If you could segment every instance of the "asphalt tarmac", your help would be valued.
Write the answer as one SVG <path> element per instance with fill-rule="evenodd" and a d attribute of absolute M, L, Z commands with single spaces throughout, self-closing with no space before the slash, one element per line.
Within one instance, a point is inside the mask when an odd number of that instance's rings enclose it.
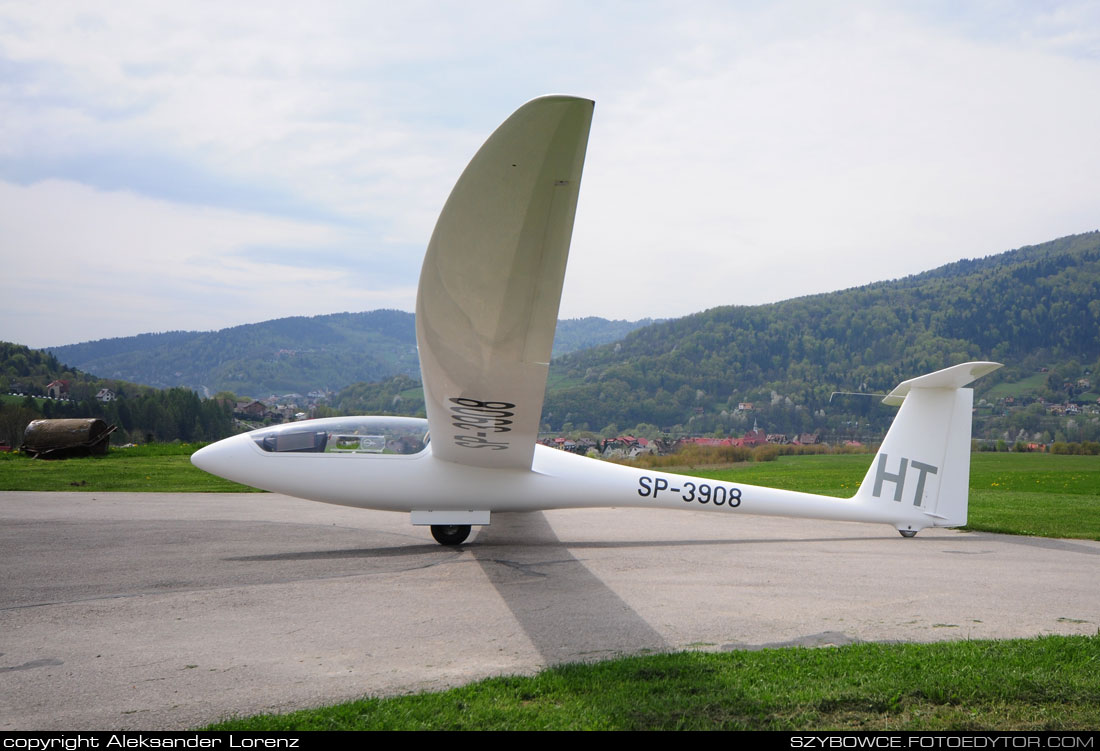
<path fill-rule="evenodd" d="M 238 714 L 291 710 L 372 695 L 390 695 L 453 686 L 491 675 L 532 673 L 549 664 L 682 649 L 752 649 L 767 646 L 1025 637 L 1043 634 L 1095 634 L 1100 623 L 1100 543 L 929 530 L 908 541 L 886 526 L 659 510 L 575 510 L 498 515 L 459 549 L 443 548 L 401 514 L 350 509 L 266 494 L 1 493 L 0 498 L 0 730 L 184 729 Z"/>

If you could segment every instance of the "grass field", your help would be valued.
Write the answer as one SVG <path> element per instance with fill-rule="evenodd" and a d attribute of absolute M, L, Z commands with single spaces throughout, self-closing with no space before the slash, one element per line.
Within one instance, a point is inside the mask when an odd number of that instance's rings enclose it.
<path fill-rule="evenodd" d="M 262 492 L 200 471 L 190 463 L 190 456 L 203 444 L 152 444 L 129 448 L 113 448 L 104 456 L 88 457 L 59 460 L 38 460 L 16 453 L 0 453 L 0 490 L 48 491 L 149 492 Z"/>
<path fill-rule="evenodd" d="M 26 397 L 17 395 L 7 394 L 0 394 L 0 403 L 16 406 L 20 405 L 25 401 Z M 47 400 L 45 397 L 32 397 L 39 407 Z"/>
<path fill-rule="evenodd" d="M 1100 456 L 1005 453 L 974 453 L 971 459 L 971 473 L 968 529 L 1013 534 L 1100 540 Z M 853 495 L 873 459 L 870 454 L 779 457 L 778 461 L 746 464 L 723 470 L 684 470 L 702 476 L 842 497 Z"/>
<path fill-rule="evenodd" d="M 1100 456 L 999 453 L 977 453 L 972 455 L 969 529 L 1003 533 L 1100 540 Z M 247 492 L 253 489 L 201 472 L 188 459 L 198 445 L 166 444 L 111 450 L 107 456 L 55 461 L 33 460 L 18 454 L 0 454 L 0 490 L 75 491 Z M 851 496 L 873 460 L 870 454 L 835 455 L 784 456 L 775 461 L 739 464 L 729 469 L 683 469 L 687 473 L 713 478 L 836 496 Z"/>
<path fill-rule="evenodd" d="M 591 729 L 620 730 L 744 729 L 757 730 L 942 730 L 946 729 L 1089 730 L 1100 726 L 1100 635 L 1003 641 L 975 641 L 931 644 L 859 644 L 842 647 L 773 649 L 750 652 L 704 653 L 693 652 L 620 659 L 592 665 L 567 665 L 548 669 L 533 677 L 494 678 L 440 693 L 358 701 L 327 708 L 229 721 L 208 729 L 291 730 L 471 730 Z"/>
<path fill-rule="evenodd" d="M 1001 398 L 1010 397 L 1018 398 L 1027 395 L 1034 394 L 1047 385 L 1048 373 L 1037 372 L 1021 380 L 1014 382 L 1002 382 L 992 387 L 983 395 L 986 400 L 991 402 Z"/>

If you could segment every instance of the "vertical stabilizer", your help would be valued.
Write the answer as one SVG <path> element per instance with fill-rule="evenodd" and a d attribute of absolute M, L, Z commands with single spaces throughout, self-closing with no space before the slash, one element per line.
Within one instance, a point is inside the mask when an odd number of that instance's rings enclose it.
<path fill-rule="evenodd" d="M 973 390 L 963 386 L 1001 366 L 997 363 L 973 362 L 959 365 L 906 381 L 893 390 L 883 401 L 888 404 L 901 404 L 900 409 L 856 495 L 857 499 L 870 505 L 897 504 L 897 527 L 904 535 L 929 526 L 964 526 L 967 520 Z"/>

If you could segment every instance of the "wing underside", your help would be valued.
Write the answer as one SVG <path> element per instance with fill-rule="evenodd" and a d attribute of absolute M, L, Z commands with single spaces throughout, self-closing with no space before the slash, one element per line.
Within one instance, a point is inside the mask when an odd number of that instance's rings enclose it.
<path fill-rule="evenodd" d="M 539 422 L 593 106 L 591 100 L 551 95 L 528 102 L 503 123 L 482 146 L 458 180 L 439 217 L 427 251 L 419 283 L 416 313 L 416 329 L 433 455 L 451 461 L 485 467 L 530 469 Z"/>

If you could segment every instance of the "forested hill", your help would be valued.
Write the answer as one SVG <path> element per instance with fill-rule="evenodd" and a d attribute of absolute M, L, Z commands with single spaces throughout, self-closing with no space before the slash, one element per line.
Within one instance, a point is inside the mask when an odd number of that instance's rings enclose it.
<path fill-rule="evenodd" d="M 1100 231 L 978 259 L 962 261 L 902 279 L 755 307 L 723 307 L 640 329 L 615 344 L 566 355 L 554 361 L 543 420 L 554 430 L 586 425 L 596 431 L 610 424 L 626 430 L 640 423 L 684 427 L 696 432 L 740 429 L 747 419 L 764 419 L 785 432 L 821 427 L 821 417 L 840 410 L 829 398 L 833 390 L 883 392 L 908 378 L 967 360 L 992 359 L 1009 366 L 979 383 L 978 395 L 999 381 L 1018 380 L 1043 367 L 1064 364 L 1067 377 L 1084 368 L 1100 374 Z M 753 411 L 737 410 L 745 402 L 753 403 Z"/>
<path fill-rule="evenodd" d="M 419 376 L 413 314 L 395 310 L 376 311 L 287 318 L 233 327 L 213 332 L 171 332 L 118 338 L 47 348 L 54 356 L 72 366 L 104 378 L 116 378 L 161 388 L 183 386 L 210 395 L 222 391 L 254 396 L 341 389 L 354 382 L 382 380 L 396 375 Z M 560 321 L 554 347 L 556 354 L 617 340 L 630 331 L 650 323 L 649 319 L 633 322 L 588 318 Z"/>
<path fill-rule="evenodd" d="M 161 388 L 181 385 L 209 395 L 222 391 L 255 396 L 340 388 L 355 380 L 377 380 L 397 374 L 418 374 L 413 316 L 400 310 L 378 310 L 369 312 L 286 318 L 207 332 L 172 332 L 103 340 L 48 348 L 54 356 L 84 371 L 106 378 L 117 378 Z"/>
<path fill-rule="evenodd" d="M 633 331 L 654 323 L 654 319 L 647 318 L 634 321 L 620 320 L 610 320 L 598 317 L 587 317 L 575 319 L 561 319 L 557 323 L 553 345 L 552 358 L 573 352 L 617 341 Z"/>

